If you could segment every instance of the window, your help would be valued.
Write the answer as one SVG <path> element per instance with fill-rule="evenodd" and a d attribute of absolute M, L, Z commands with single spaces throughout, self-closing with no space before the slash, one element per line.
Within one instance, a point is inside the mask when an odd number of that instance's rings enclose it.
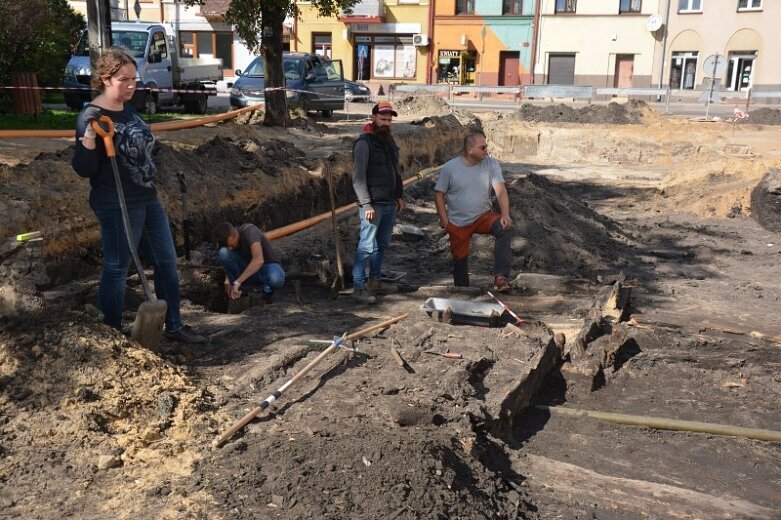
<path fill-rule="evenodd" d="M 702 0 L 679 0 L 679 12 L 685 13 L 686 12 L 702 12 Z"/>
<path fill-rule="evenodd" d="M 698 52 L 695 51 L 691 52 L 672 52 L 672 61 L 670 77 L 670 88 L 674 89 L 693 90 L 695 87 L 695 81 L 697 66 Z"/>
<path fill-rule="evenodd" d="M 356 46 L 354 55 L 356 68 L 355 76 L 359 81 L 380 78 L 415 78 L 417 71 L 417 60 L 418 48 L 413 45 L 412 36 L 397 36 L 385 35 L 381 36 L 355 35 Z"/>
<path fill-rule="evenodd" d="M 179 31 L 179 43 L 181 56 L 192 58 L 218 58 L 223 60 L 223 68 L 227 71 L 233 69 L 233 33 L 229 32 L 185 31 Z"/>
<path fill-rule="evenodd" d="M 326 57 L 330 59 L 332 56 L 332 37 L 331 33 L 314 33 L 313 38 L 312 53 L 321 56 Z"/>
<path fill-rule="evenodd" d="M 640 13 L 642 0 L 620 0 L 619 13 Z"/>
<path fill-rule="evenodd" d="M 152 41 L 149 52 L 151 56 L 152 54 L 159 55 L 160 60 L 167 59 L 168 55 L 166 42 L 165 41 L 165 36 L 162 31 L 158 31 L 153 33 L 152 37 Z"/>
<path fill-rule="evenodd" d="M 148 33 L 144 31 L 128 31 L 112 30 L 112 40 L 114 45 L 122 47 L 128 51 L 133 57 L 138 58 L 143 57 L 145 53 L 147 45 Z M 84 54 L 78 54 L 87 56 L 89 55 L 88 48 L 87 34 L 85 31 L 84 42 Z M 160 36 L 158 36 L 155 42 L 159 41 Z M 163 33 L 156 33 L 157 36 Z"/>
<path fill-rule="evenodd" d="M 456 15 L 473 15 L 475 11 L 474 10 L 474 0 L 456 0 Z"/>
<path fill-rule="evenodd" d="M 523 0 L 503 0 L 503 7 L 502 14 L 507 15 L 523 15 Z"/>
<path fill-rule="evenodd" d="M 738 0 L 738 11 L 751 10 L 762 10 L 762 0 Z"/>
<path fill-rule="evenodd" d="M 556 0 L 555 7 L 555 13 L 576 13 L 576 0 Z"/>

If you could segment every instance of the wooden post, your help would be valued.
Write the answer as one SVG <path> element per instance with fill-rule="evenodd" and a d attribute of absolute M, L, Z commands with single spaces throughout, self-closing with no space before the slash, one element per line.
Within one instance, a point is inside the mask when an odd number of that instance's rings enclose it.
<path fill-rule="evenodd" d="M 42 112 L 41 97 L 38 89 L 36 72 L 18 72 L 11 75 L 11 83 L 14 88 L 12 90 L 12 99 L 15 113 L 20 114 L 37 114 Z"/>

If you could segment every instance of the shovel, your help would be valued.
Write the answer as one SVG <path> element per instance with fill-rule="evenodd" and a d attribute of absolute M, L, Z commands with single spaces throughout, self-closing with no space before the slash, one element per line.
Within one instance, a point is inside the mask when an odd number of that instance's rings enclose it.
<path fill-rule="evenodd" d="M 131 338 L 150 350 L 155 350 L 160 344 L 167 307 L 167 303 L 163 300 L 157 300 L 151 290 L 135 246 L 118 168 L 113 140 L 115 133 L 113 122 L 108 116 L 102 116 L 96 121 L 91 121 L 92 128 L 103 140 L 107 155 L 110 160 L 112 168 L 122 215 L 123 225 L 129 248 L 146 296 L 146 301 L 141 304 L 138 309 L 132 331 Z"/>
<path fill-rule="evenodd" d="M 182 195 L 182 223 L 184 246 L 184 255 L 186 260 L 190 261 L 191 257 L 190 234 L 190 221 L 188 216 L 187 203 L 187 186 L 185 177 L 183 173 L 178 173 L 177 177 Z"/>
<path fill-rule="evenodd" d="M 344 272 L 341 254 L 339 231 L 336 218 L 336 209 L 332 171 L 330 166 L 326 166 L 327 179 L 329 190 L 331 210 L 331 218 L 334 235 L 334 239 L 338 276 L 334 281 L 331 288 L 332 297 L 335 298 L 339 291 L 345 288 Z"/>

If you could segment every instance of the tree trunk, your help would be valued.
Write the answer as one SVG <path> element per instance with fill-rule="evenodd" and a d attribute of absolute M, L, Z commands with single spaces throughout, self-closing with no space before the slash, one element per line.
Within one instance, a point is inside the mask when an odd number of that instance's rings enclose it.
<path fill-rule="evenodd" d="M 89 0 L 87 3 L 87 11 L 88 33 L 90 58 L 92 70 L 95 70 L 95 62 L 106 50 L 110 49 L 112 45 L 111 22 L 111 8 L 109 0 Z"/>
<path fill-rule="evenodd" d="M 283 24 L 285 12 L 272 2 L 262 2 L 262 18 L 261 53 L 265 62 L 266 70 L 265 84 L 267 89 L 285 87 L 285 80 L 283 69 L 283 48 L 282 44 L 283 36 Z M 287 96 L 283 89 L 277 90 L 266 90 L 265 95 L 266 110 L 263 124 L 267 126 L 288 126 Z"/>

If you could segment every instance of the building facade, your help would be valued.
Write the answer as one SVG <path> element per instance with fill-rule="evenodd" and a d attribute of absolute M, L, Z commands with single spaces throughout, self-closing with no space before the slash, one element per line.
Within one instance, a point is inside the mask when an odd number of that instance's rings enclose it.
<path fill-rule="evenodd" d="M 660 68 L 664 84 L 675 90 L 694 90 L 709 82 L 714 70 L 705 68 L 708 56 L 718 53 L 723 56 L 726 63 L 716 71 L 716 87 L 721 90 L 740 92 L 751 88 L 755 91 L 781 91 L 781 59 L 778 54 L 781 49 L 781 32 L 778 27 L 781 20 L 781 3 L 777 0 L 666 0 L 669 4 L 667 43 L 664 62 Z"/>
<path fill-rule="evenodd" d="M 225 81 L 229 83 L 235 79 L 234 70 L 245 69 L 254 56 L 238 38 L 231 25 L 224 23 L 223 16 L 230 4 L 230 0 L 208 0 L 201 6 L 188 7 L 177 0 L 139 0 L 140 13 L 137 18 L 134 10 L 135 0 L 111 0 L 112 12 L 112 19 L 133 21 L 138 19 L 149 22 L 169 23 L 176 33 L 180 48 L 180 55 L 195 58 L 222 58 Z M 86 0 L 69 0 L 69 5 L 76 11 L 87 17 Z"/>
<path fill-rule="evenodd" d="M 433 17 L 432 58 L 428 78 L 430 83 L 445 83 L 450 82 L 469 85 L 517 85 L 530 82 L 532 57 L 534 50 L 533 25 L 536 0 L 441 0 L 435 3 Z"/>
<path fill-rule="evenodd" d="M 302 52 L 311 52 L 342 60 L 345 78 L 360 81 L 422 83 L 426 82 L 426 68 L 429 52 L 426 34 L 429 19 L 428 12 L 429 5 L 427 0 L 361 0 L 349 13 L 345 12 L 336 17 L 320 17 L 315 7 L 310 2 L 297 2 L 300 13 L 299 19 L 295 21 L 290 49 Z"/>
<path fill-rule="evenodd" d="M 539 42 L 535 62 L 533 84 L 585 85 L 604 88 L 639 88 L 652 86 L 655 57 L 660 55 L 663 37 L 659 13 L 659 0 L 541 0 L 537 36 Z"/>

